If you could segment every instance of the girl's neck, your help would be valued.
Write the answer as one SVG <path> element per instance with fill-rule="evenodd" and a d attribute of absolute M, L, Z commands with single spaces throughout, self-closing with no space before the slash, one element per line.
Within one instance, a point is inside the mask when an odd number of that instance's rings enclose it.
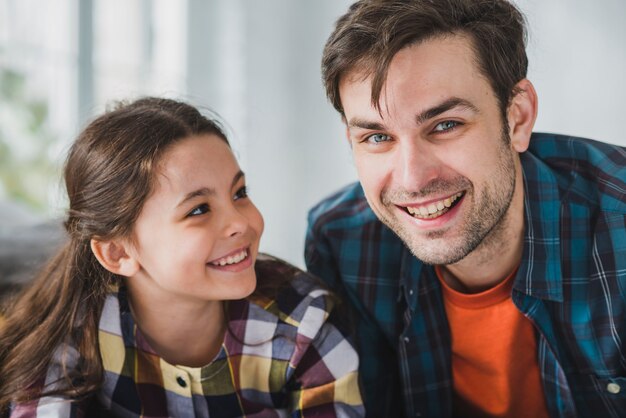
<path fill-rule="evenodd" d="M 179 300 L 162 301 L 158 303 L 145 300 L 140 292 L 134 292 L 129 287 L 129 303 L 132 315 L 142 334 L 152 348 L 157 354 L 170 364 L 181 365 L 189 367 L 200 367 L 210 363 L 219 352 L 223 341 L 226 327 L 223 301 L 208 301 L 200 303 L 185 303 Z"/>

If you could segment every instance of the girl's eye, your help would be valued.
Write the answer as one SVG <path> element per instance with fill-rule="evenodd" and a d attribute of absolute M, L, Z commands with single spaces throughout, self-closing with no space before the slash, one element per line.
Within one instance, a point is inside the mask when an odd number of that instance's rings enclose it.
<path fill-rule="evenodd" d="M 189 212 L 187 216 L 189 217 L 201 215 L 206 213 L 210 211 L 209 205 L 205 203 L 200 205 L 196 207 L 190 212 Z"/>
<path fill-rule="evenodd" d="M 244 199 L 243 198 L 248 198 L 248 191 L 246 186 L 244 186 L 237 190 L 236 194 L 235 192 L 234 200 Z"/>
<path fill-rule="evenodd" d="M 455 128 L 460 125 L 460 123 L 455 121 L 445 121 L 436 125 L 434 129 L 435 132 L 443 132 L 451 130 Z"/>
<path fill-rule="evenodd" d="M 389 141 L 391 138 L 389 135 L 377 133 L 369 136 L 365 138 L 365 141 L 372 143 L 380 143 Z"/>

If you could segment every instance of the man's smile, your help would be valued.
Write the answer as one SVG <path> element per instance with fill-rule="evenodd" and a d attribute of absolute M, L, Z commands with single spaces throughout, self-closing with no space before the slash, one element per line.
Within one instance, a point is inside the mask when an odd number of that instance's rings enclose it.
<path fill-rule="evenodd" d="M 422 205 L 404 206 L 404 208 L 412 217 L 419 219 L 435 219 L 445 214 L 457 204 L 465 193 L 466 192 L 459 192 L 449 197 Z"/>

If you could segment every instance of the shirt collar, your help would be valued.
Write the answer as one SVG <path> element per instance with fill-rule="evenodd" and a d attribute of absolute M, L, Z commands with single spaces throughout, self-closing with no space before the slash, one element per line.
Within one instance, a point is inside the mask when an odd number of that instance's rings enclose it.
<path fill-rule="evenodd" d="M 522 259 L 514 285 L 514 289 L 530 296 L 556 301 L 563 301 L 563 290 L 561 260 L 560 225 L 560 195 L 556 178 L 550 168 L 528 151 L 519 155 L 523 169 L 524 189 L 524 209 L 525 221 L 524 246 Z"/>
<path fill-rule="evenodd" d="M 423 263 L 414 256 L 406 246 L 403 246 L 400 262 L 400 286 L 398 298 L 399 303 L 403 297 L 405 303 L 411 310 L 415 309 L 417 299 L 417 295 L 419 291 L 418 286 L 424 284 L 424 280 L 420 280 L 422 271 Z"/>

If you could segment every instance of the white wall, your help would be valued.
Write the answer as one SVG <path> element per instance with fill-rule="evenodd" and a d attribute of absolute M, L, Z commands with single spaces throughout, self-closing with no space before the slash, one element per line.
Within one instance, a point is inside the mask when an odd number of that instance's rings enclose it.
<path fill-rule="evenodd" d="M 626 94 L 626 0 L 517 0 L 518 5 L 526 13 L 529 24 L 529 78 L 534 84 L 539 96 L 539 113 L 535 130 L 555 132 L 587 137 L 626 146 L 626 136 L 622 123 L 626 109 L 623 101 Z"/>
<path fill-rule="evenodd" d="M 261 246 L 262 250 L 303 266 L 303 247 L 308 209 L 337 188 L 357 180 L 340 117 L 326 100 L 321 80 L 320 63 L 322 49 L 336 19 L 352 2 L 345 0 L 265 0 L 261 1 L 239 0 L 213 0 L 211 21 L 215 26 L 206 25 L 192 36 L 206 46 L 195 50 L 205 51 L 206 57 L 190 57 L 194 64 L 188 69 L 192 82 L 188 88 L 188 94 L 194 100 L 216 109 L 229 125 L 231 142 L 246 175 L 251 197 L 265 217 L 266 227 Z M 197 15 L 203 6 L 202 0 L 190 0 L 190 14 Z M 211 81 L 207 74 L 218 75 Z M 206 42 L 212 36 L 219 37 Z"/>
<path fill-rule="evenodd" d="M 185 98 L 217 110 L 228 123 L 231 141 L 247 174 L 252 198 L 265 216 L 266 228 L 261 248 L 301 266 L 307 211 L 315 202 L 355 179 L 356 175 L 339 117 L 325 98 L 320 75 L 320 60 L 323 46 L 337 18 L 345 12 L 352 0 L 189 0 L 178 2 L 163 0 L 95 0 L 94 14 L 104 6 L 117 10 L 113 14 L 142 10 L 134 15 L 139 27 L 151 21 L 150 31 L 139 30 L 127 21 L 122 43 L 101 36 L 120 28 L 112 26 L 98 33 L 94 47 L 108 50 L 95 52 L 95 66 L 101 58 L 112 56 L 116 59 L 113 77 L 97 84 L 90 112 L 104 110 L 104 99 L 131 97 L 140 94 L 161 94 Z M 626 145 L 622 121 L 626 91 L 626 0 L 516 0 L 528 17 L 530 33 L 529 51 L 530 65 L 529 76 L 539 93 L 540 107 L 536 130 L 566 133 Z M 33 9 L 23 15 L 34 21 L 48 22 L 45 12 L 34 0 L 28 3 L 0 0 L 0 43 L 12 41 L 7 35 L 9 6 L 18 4 Z M 150 52 L 154 64 L 147 74 L 140 74 L 142 66 L 134 62 L 117 62 L 125 57 L 141 56 L 128 46 L 144 46 L 151 38 L 154 43 Z M 76 119 L 66 115 L 73 106 L 55 100 L 52 113 L 59 116 L 54 124 L 65 124 L 59 132 L 77 132 Z M 95 28 L 108 25 L 106 16 L 95 16 Z M 55 0 L 55 4 L 77 5 L 80 0 Z M 94 77 L 100 81 L 107 68 L 99 66 Z M 74 92 L 64 87 L 67 95 L 52 94 L 53 98 L 73 97 Z M 50 60 L 43 60 L 39 74 L 50 67 Z M 67 65 L 75 65 L 73 55 L 67 54 Z M 131 36 L 144 36 L 143 41 L 126 39 Z M 67 86 L 50 79 L 49 86 Z M 144 10 L 154 10 L 154 20 Z M 17 56 L 0 54 L 0 58 Z"/>

